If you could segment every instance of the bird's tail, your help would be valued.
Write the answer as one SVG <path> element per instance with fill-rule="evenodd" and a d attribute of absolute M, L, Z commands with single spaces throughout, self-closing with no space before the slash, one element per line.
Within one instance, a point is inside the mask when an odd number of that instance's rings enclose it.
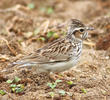
<path fill-rule="evenodd" d="M 24 59 L 22 60 L 18 60 L 14 62 L 10 62 L 8 65 L 8 68 L 1 70 L 0 72 L 7 72 L 11 70 L 12 70 L 13 67 L 18 68 L 22 68 L 27 67 L 25 68 L 30 68 L 37 65 L 37 62 L 32 61 Z"/>
<path fill-rule="evenodd" d="M 34 62 L 26 60 L 19 60 L 17 61 L 12 63 L 13 66 L 23 67 L 27 67 L 30 66 L 28 67 L 36 65 L 37 63 L 38 62 Z"/>

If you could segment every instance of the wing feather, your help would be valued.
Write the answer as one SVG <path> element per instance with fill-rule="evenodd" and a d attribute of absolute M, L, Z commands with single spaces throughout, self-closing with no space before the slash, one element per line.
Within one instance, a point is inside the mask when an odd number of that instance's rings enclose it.
<path fill-rule="evenodd" d="M 52 63 L 60 62 L 64 61 L 68 61 L 70 58 L 68 55 L 68 50 L 72 49 L 71 45 L 70 47 L 70 42 L 68 40 L 64 39 L 59 39 L 47 45 L 42 48 L 39 49 L 35 51 L 36 52 L 31 54 L 27 56 L 26 56 L 20 60 L 19 59 L 16 63 L 15 61 L 15 64 L 23 64 L 30 63 L 37 64 Z"/>

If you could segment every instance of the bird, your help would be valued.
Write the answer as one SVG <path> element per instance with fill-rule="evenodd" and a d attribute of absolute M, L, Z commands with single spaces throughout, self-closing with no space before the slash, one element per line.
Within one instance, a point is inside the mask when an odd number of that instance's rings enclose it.
<path fill-rule="evenodd" d="M 82 52 L 83 40 L 85 40 L 86 39 L 88 35 L 88 31 L 95 29 L 93 27 L 89 27 L 82 23 L 80 20 L 76 19 L 70 19 L 68 23 L 68 28 L 66 34 L 63 38 L 60 38 L 48 44 L 43 47 L 36 50 L 35 51 L 35 52 L 28 55 L 26 55 L 22 58 L 21 59 L 14 62 L 13 61 L 13 65 L 15 65 L 21 68 L 22 67 L 35 67 L 37 72 L 39 73 L 43 72 L 50 73 L 50 72 L 57 73 L 62 72 L 68 70 L 76 65 L 78 62 Z"/>

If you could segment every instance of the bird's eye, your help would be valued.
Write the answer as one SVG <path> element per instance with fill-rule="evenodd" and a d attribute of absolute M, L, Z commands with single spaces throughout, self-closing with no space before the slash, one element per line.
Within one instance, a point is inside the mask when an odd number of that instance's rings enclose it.
<path fill-rule="evenodd" d="M 80 32 L 84 32 L 84 29 L 80 29 Z"/>

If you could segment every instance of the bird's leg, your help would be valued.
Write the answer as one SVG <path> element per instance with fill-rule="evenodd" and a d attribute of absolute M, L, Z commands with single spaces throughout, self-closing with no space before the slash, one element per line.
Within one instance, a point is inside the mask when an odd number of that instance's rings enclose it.
<path fill-rule="evenodd" d="M 49 74 L 49 78 L 54 81 L 56 81 L 56 80 L 61 78 L 61 76 L 57 73 L 50 72 Z"/>

